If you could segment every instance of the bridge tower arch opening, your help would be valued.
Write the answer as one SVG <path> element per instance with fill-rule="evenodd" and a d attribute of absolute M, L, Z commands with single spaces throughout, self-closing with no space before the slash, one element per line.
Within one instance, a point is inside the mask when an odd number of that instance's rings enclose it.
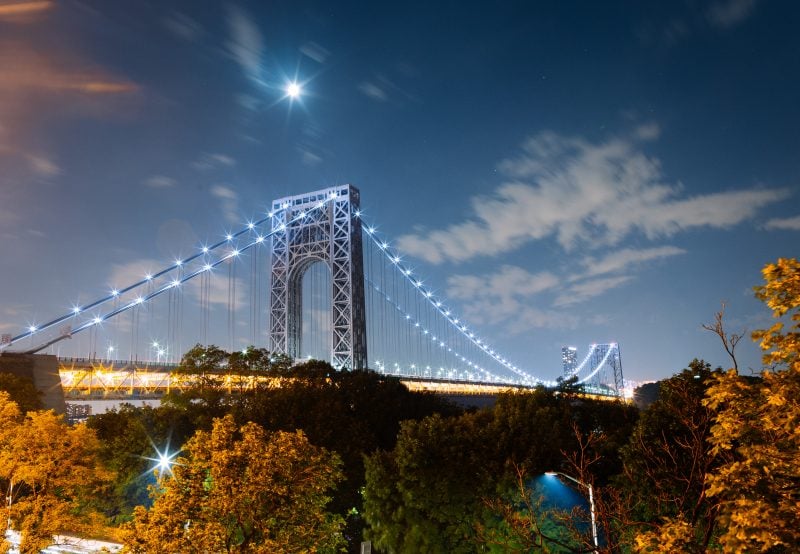
<path fill-rule="evenodd" d="M 303 319 L 303 275 L 317 263 L 324 263 L 330 271 L 330 363 L 337 369 L 359 369 L 367 367 L 366 312 L 365 307 L 363 257 L 360 219 L 357 214 L 360 206 L 360 192 L 349 184 L 295 196 L 280 198 L 272 202 L 272 262 L 270 292 L 270 342 L 272 351 L 287 354 L 296 359 L 302 357 Z"/>
<path fill-rule="evenodd" d="M 309 258 L 307 263 L 296 269 L 294 273 L 290 278 L 290 287 L 292 291 L 299 291 L 299 295 L 290 293 L 291 298 L 301 298 L 301 304 L 295 308 L 300 319 L 297 323 L 300 342 L 298 346 L 302 357 L 327 360 L 332 349 L 332 316 L 331 275 L 328 264 L 321 260 L 313 258 Z"/>

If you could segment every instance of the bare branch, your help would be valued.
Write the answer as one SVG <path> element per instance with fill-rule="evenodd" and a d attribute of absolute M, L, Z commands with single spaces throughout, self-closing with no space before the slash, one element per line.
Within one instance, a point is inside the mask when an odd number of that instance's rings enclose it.
<path fill-rule="evenodd" d="M 702 324 L 703 329 L 710 331 L 718 336 L 722 342 L 724 348 L 731 359 L 733 364 L 733 368 L 738 372 L 738 364 L 735 355 L 735 349 L 740 340 L 745 336 L 746 330 L 739 333 L 733 333 L 729 334 L 725 331 L 723 321 L 726 303 L 722 302 L 720 311 L 715 314 L 715 320 L 713 324 Z"/>

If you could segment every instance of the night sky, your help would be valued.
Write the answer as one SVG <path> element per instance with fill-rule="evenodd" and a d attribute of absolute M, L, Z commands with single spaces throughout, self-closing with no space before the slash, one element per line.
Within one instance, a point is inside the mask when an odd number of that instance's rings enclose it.
<path fill-rule="evenodd" d="M 800 4 L 787 1 L 728 0 L 660 2 L 199 2 L 0 0 L 0 332 L 14 334 L 142 276 L 143 268 L 164 266 L 266 212 L 272 199 L 350 182 L 361 190 L 363 214 L 432 288 L 514 363 L 548 379 L 560 374 L 560 346 L 619 341 L 626 378 L 642 380 L 666 377 L 697 357 L 728 367 L 719 339 L 701 328 L 726 301 L 729 330 L 747 332 L 770 325 L 769 311 L 752 296 L 764 263 L 800 254 Z M 740 368 L 760 368 L 757 346 L 747 339 L 740 346 Z M 301 82 L 304 93 L 297 101 L 286 98 L 286 83 Z"/>

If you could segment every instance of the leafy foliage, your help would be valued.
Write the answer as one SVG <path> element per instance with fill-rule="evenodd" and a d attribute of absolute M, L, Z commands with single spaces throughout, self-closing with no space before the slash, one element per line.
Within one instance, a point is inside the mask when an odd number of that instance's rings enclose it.
<path fill-rule="evenodd" d="M 754 332 L 753 336 L 764 350 L 764 363 L 776 369 L 764 371 L 761 380 L 746 379 L 733 370 L 720 377 L 709 391 L 706 405 L 717 412 L 710 439 L 713 454 L 729 456 L 729 460 L 709 475 L 708 495 L 720 503 L 720 517 L 725 529 L 719 540 L 727 552 L 792 551 L 800 542 L 800 396 L 800 263 L 795 259 L 781 259 L 775 264 L 768 264 L 763 270 L 765 285 L 756 288 L 757 296 L 771 308 L 776 319 L 790 315 L 791 326 L 786 331 L 781 320 L 767 330 Z"/>
<path fill-rule="evenodd" d="M 8 393 L 11 399 L 18 405 L 20 410 L 24 413 L 42 409 L 43 405 L 41 400 L 42 394 L 35 386 L 32 380 L 28 378 L 18 376 L 12 373 L 0 372 L 0 391 L 4 391 Z"/>
<path fill-rule="evenodd" d="M 396 446 L 390 451 L 379 451 L 368 457 L 366 465 L 365 518 L 369 525 L 367 533 L 379 548 L 399 552 L 473 552 L 480 542 L 498 542 L 498 536 L 509 536 L 500 526 L 513 527 L 515 520 L 504 517 L 512 513 L 500 508 L 514 502 L 518 491 L 518 468 L 523 468 L 528 475 L 536 475 L 561 466 L 565 453 L 575 452 L 578 446 L 573 427 L 584 433 L 605 433 L 609 439 L 597 447 L 603 452 L 604 466 L 598 466 L 598 476 L 608 476 L 619 470 L 618 458 L 613 454 L 626 439 L 635 420 L 635 409 L 618 404 L 576 399 L 538 388 L 532 392 L 501 395 L 493 409 L 449 417 L 435 415 L 416 422 L 407 422 L 402 425 Z"/>
<path fill-rule="evenodd" d="M 110 493 L 97 501 L 97 506 L 102 509 L 111 524 L 117 524 L 130 520 L 134 506 L 152 504 L 147 487 L 155 482 L 150 469 L 157 454 L 157 448 L 163 451 L 174 445 L 182 445 L 193 433 L 195 428 L 183 410 L 170 406 L 154 408 L 148 406 L 137 408 L 130 405 L 123 405 L 117 410 L 99 414 L 89 419 L 86 425 L 95 431 L 100 442 L 99 456 L 106 466 L 114 472 L 115 476 Z"/>
<path fill-rule="evenodd" d="M 622 531 L 642 534 L 636 540 L 646 552 L 649 543 L 660 544 L 673 538 L 681 544 L 682 551 L 702 551 L 709 545 L 716 527 L 716 505 L 706 498 L 706 477 L 707 473 L 721 464 L 720 454 L 713 454 L 708 443 L 714 414 L 703 402 L 707 389 L 722 370 L 712 370 L 708 363 L 695 358 L 683 372 L 661 382 L 659 399 L 642 413 L 628 444 L 622 448 L 623 474 L 618 481 L 627 495 L 634 520 L 648 529 L 643 533 L 640 524 Z"/>
<path fill-rule="evenodd" d="M 11 499 L 10 506 L 4 506 L 3 517 L 10 520 L 15 529 L 21 533 L 20 553 L 25 554 L 37 553 L 51 544 L 53 535 L 65 531 L 92 533 L 97 530 L 99 520 L 89 503 L 92 497 L 102 493 L 111 476 L 101 465 L 97 455 L 99 444 L 93 431 L 84 425 L 70 426 L 51 411 L 30 411 L 23 417 L 18 408 L 5 392 L 0 392 L 0 480 Z"/>
<path fill-rule="evenodd" d="M 162 487 L 151 510 L 138 506 L 125 543 L 129 552 L 198 552 L 203 551 L 236 553 L 314 552 L 336 552 L 345 543 L 341 531 L 344 519 L 325 511 L 330 491 L 342 477 L 340 460 L 336 454 L 312 445 L 302 432 L 287 433 L 281 432 L 269 433 L 255 423 L 249 423 L 238 429 L 232 415 L 214 421 L 211 432 L 198 431 L 184 447 L 185 456 L 178 458 L 171 476 L 163 476 Z"/>

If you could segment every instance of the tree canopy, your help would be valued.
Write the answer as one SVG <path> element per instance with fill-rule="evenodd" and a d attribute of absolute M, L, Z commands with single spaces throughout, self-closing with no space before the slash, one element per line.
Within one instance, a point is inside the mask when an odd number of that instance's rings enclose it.
<path fill-rule="evenodd" d="M 53 535 L 66 531 L 91 533 L 96 530 L 100 521 L 91 505 L 92 497 L 105 493 L 105 486 L 112 476 L 102 466 L 97 455 L 99 444 L 94 432 L 82 424 L 71 426 L 52 411 L 30 411 L 23 417 L 18 407 L 5 392 L 0 391 L 0 480 L 11 501 L 3 506 L 4 521 L 10 520 L 12 527 L 21 533 L 20 553 L 25 554 L 36 554 L 51 544 Z"/>
<path fill-rule="evenodd" d="M 232 416 L 214 420 L 211 432 L 198 431 L 188 442 L 169 475 L 161 475 L 162 490 L 155 490 L 156 500 L 149 510 L 138 506 L 126 540 L 126 547 L 133 553 L 176 552 L 279 553 L 284 552 L 335 552 L 345 543 L 341 531 L 344 519 L 326 511 L 330 490 L 342 479 L 341 462 L 336 454 L 312 445 L 301 431 L 269 433 L 257 424 L 250 423 L 238 428 Z"/>
<path fill-rule="evenodd" d="M 32 380 L 28 378 L 5 372 L 0 372 L 0 391 L 4 391 L 8 393 L 11 399 L 18 405 L 20 410 L 24 413 L 30 411 L 39 410 L 43 408 L 42 399 L 42 393 L 35 386 Z"/>
<path fill-rule="evenodd" d="M 713 454 L 730 456 L 727 461 L 709 475 L 708 495 L 720 504 L 720 520 L 725 528 L 719 540 L 727 552 L 790 552 L 800 544 L 800 400 L 800 263 L 795 259 L 780 259 L 774 264 L 768 264 L 763 270 L 765 284 L 756 288 L 756 293 L 769 307 L 778 321 L 769 329 L 753 333 L 764 351 L 765 369 L 760 380 L 748 379 L 731 370 L 721 377 L 709 391 L 706 405 L 717 413 L 710 438 Z"/>

